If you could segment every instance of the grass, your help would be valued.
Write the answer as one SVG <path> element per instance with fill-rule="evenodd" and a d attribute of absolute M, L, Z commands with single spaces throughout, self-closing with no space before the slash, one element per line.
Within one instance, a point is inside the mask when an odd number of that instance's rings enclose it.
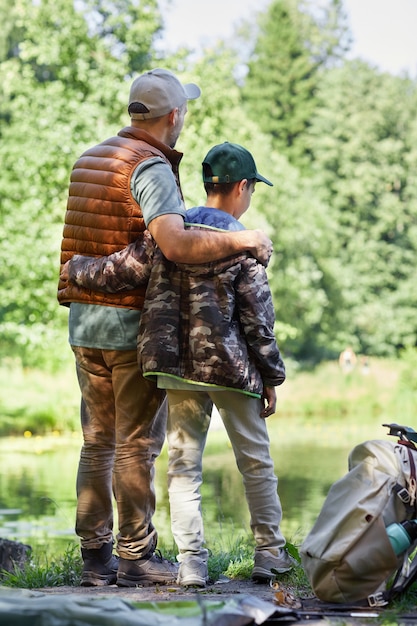
<path fill-rule="evenodd" d="M 38 555 L 31 553 L 25 565 L 21 568 L 15 567 L 14 572 L 1 571 L 1 585 L 8 587 L 34 589 L 49 587 L 72 586 L 79 586 L 82 568 L 82 561 L 79 549 L 75 544 L 68 544 L 63 554 L 52 558 L 45 555 Z M 222 576 L 232 579 L 250 580 L 253 563 L 253 546 L 248 542 L 239 539 L 232 543 L 228 550 L 218 550 L 210 553 L 208 560 L 209 577 L 213 580 L 217 580 Z M 300 590 L 308 588 L 308 583 L 301 566 L 279 579 Z M 176 551 L 174 547 L 162 549 L 165 558 L 175 561 Z M 289 543 L 286 548 L 299 560 L 297 547 Z"/>
<path fill-rule="evenodd" d="M 336 422 L 351 416 L 360 416 L 367 419 L 382 414 L 392 421 L 399 421 L 402 415 L 413 415 L 417 408 L 417 351 L 408 350 L 398 359 L 370 358 L 370 370 L 365 376 L 359 367 L 347 376 L 342 373 L 336 361 L 323 362 L 311 372 L 289 363 L 286 383 L 277 389 L 279 416 L 301 419 L 306 424 Z M 62 369 L 53 373 L 34 369 L 27 369 L 20 366 L 18 361 L 11 360 L 0 362 L 0 436 L 19 436 L 24 434 L 43 435 L 53 432 L 66 433 L 79 431 L 79 392 L 73 361 L 69 359 L 67 365 Z"/>
<path fill-rule="evenodd" d="M 82 568 L 82 561 L 78 547 L 73 544 L 69 544 L 64 553 L 54 558 L 43 555 L 36 555 L 32 553 L 26 563 L 22 568 L 15 567 L 14 572 L 8 572 L 4 570 L 1 573 L 1 582 L 2 586 L 31 589 L 48 587 L 69 586 L 75 586 L 79 585 Z"/>
<path fill-rule="evenodd" d="M 82 562 L 78 546 L 70 543 L 63 554 L 51 559 L 44 555 L 32 555 L 22 569 L 16 568 L 13 574 L 5 571 L 1 572 L 1 585 L 5 587 L 28 589 L 65 586 L 75 587 L 79 585 L 82 567 Z M 209 575 L 213 580 L 217 580 L 223 575 L 230 579 L 249 580 L 253 564 L 253 547 L 246 541 L 238 539 L 229 546 L 227 550 L 219 549 L 209 555 L 208 563 Z M 385 626 L 398 624 L 401 615 L 405 615 L 414 611 L 417 604 L 417 588 L 415 584 L 400 597 L 392 602 L 379 616 L 378 623 Z M 312 596 L 312 590 L 303 569 L 300 565 L 286 574 L 279 575 L 280 585 L 290 591 L 293 596 L 303 598 Z M 164 556 L 172 560 L 175 558 L 175 548 L 163 549 Z M 298 559 L 298 551 L 296 546 L 292 544 L 287 544 L 288 551 Z"/>
<path fill-rule="evenodd" d="M 72 432 L 79 429 L 79 394 L 74 367 L 69 363 L 67 368 L 54 373 L 33 369 L 23 368 L 18 361 L 8 360 L 0 363 L 0 436 L 19 436 L 29 433 L 35 435 L 43 435 L 54 432 L 63 433 Z"/>
<path fill-rule="evenodd" d="M 402 382 L 406 375 L 416 377 L 416 370 L 403 359 L 389 359 L 375 358 L 370 360 L 370 368 L 365 375 L 359 367 L 347 374 L 341 372 L 336 362 L 322 362 L 313 372 L 300 370 L 293 375 L 289 375 L 283 386 L 277 390 L 281 412 L 291 416 L 301 416 L 308 420 L 338 420 L 352 414 L 372 416 L 384 410 L 397 411 L 397 405 L 405 391 Z"/>

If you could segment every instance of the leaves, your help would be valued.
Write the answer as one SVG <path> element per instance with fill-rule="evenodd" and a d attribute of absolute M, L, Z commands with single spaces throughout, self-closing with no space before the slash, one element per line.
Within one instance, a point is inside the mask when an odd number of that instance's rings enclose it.
<path fill-rule="evenodd" d="M 88 147 L 114 134 L 128 122 L 126 107 L 131 79 L 140 71 L 156 65 L 172 69 L 184 80 L 199 83 L 203 97 L 189 103 L 186 125 L 177 145 L 184 153 L 180 172 L 187 207 L 206 202 L 201 177 L 201 163 L 209 148 L 224 141 L 240 143 L 252 152 L 260 172 L 275 184 L 272 188 L 258 183 L 251 207 L 242 220 L 248 228 L 263 228 L 274 242 L 274 255 L 267 269 L 276 311 L 276 331 L 282 352 L 298 359 L 318 360 L 336 354 L 349 343 L 364 353 L 390 354 L 416 343 L 415 261 L 417 249 L 417 104 L 416 81 L 383 73 L 363 62 L 345 60 L 350 38 L 340 0 L 325 0 L 319 5 L 301 0 L 273 0 L 266 11 L 241 28 L 232 45 L 220 41 L 197 57 L 182 49 L 165 58 L 155 44 L 162 32 L 158 0 L 16 0 L 13 4 L 0 0 L 3 29 L 0 35 L 0 142 L 0 357 L 14 354 L 30 364 L 43 358 L 44 346 L 65 336 L 66 313 L 56 302 L 59 253 L 70 173 L 76 158 Z"/>
<path fill-rule="evenodd" d="M 70 173 L 75 160 L 87 147 L 117 132 L 126 113 L 128 86 L 125 76 L 139 67 L 139 58 L 149 60 L 150 46 L 160 21 L 155 2 L 134 3 L 127 1 L 118 4 L 126 21 L 139 21 L 143 36 L 139 47 L 130 43 L 123 28 L 113 16 L 115 5 L 107 4 L 109 12 L 103 22 L 104 29 L 108 18 L 111 23 L 112 41 L 91 30 L 82 10 L 66 0 L 32 2 L 28 0 L 18 0 L 10 15 L 7 59 L 0 63 L 0 79 L 6 88 L 0 99 L 0 160 L 8 166 L 0 170 L 0 279 L 1 300 L 0 311 L 1 357 L 12 352 L 26 360 L 39 359 L 39 347 L 52 342 L 65 323 L 65 319 L 58 310 L 56 292 L 59 267 L 59 253 Z M 124 37 L 117 46 L 117 34 Z"/>

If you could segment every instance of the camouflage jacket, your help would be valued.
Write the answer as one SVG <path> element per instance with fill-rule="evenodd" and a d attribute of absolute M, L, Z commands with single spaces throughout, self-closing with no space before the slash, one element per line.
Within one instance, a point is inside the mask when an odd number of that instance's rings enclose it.
<path fill-rule="evenodd" d="M 176 264 L 167 260 L 157 247 L 153 255 L 147 239 L 147 249 L 132 245 L 124 251 L 103 259 L 93 259 L 88 266 L 85 257 L 76 257 L 70 264 L 70 279 L 88 288 L 93 287 L 115 291 L 134 288 L 138 282 L 149 280 L 141 320 L 138 339 L 138 357 L 140 366 L 145 375 L 165 374 L 190 381 L 232 388 L 254 394 L 262 394 L 263 385 L 274 386 L 282 384 L 285 379 L 285 368 L 273 331 L 275 316 L 265 268 L 247 253 L 202 265 Z M 212 217 L 215 210 L 203 208 L 192 215 L 192 219 L 205 225 L 187 224 L 191 228 L 214 228 L 214 223 L 207 227 L 205 215 Z M 229 224 L 221 224 L 221 229 L 236 230 L 235 221 L 232 217 Z"/>

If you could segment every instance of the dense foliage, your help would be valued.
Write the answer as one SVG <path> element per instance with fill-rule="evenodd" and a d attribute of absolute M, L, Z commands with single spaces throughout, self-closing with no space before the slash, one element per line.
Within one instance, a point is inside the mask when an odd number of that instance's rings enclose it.
<path fill-rule="evenodd" d="M 12 7 L 7 0 L 0 0 L 1 31 L 0 36 L 0 192 L 0 357 L 18 357 L 26 364 L 58 364 L 66 342 L 66 312 L 56 302 L 59 252 L 69 176 L 73 162 L 86 147 L 113 134 L 128 123 L 126 101 L 131 80 L 139 71 L 156 66 L 170 67 L 185 80 L 194 80 L 202 87 L 202 98 L 190 104 L 185 128 L 177 147 L 185 152 L 181 174 L 187 206 L 201 202 L 200 162 L 210 146 L 225 140 L 243 143 L 254 153 L 259 170 L 274 182 L 274 188 L 258 185 L 245 225 L 265 229 L 275 244 L 269 272 L 277 316 L 277 336 L 284 354 L 311 361 L 334 355 L 349 343 L 364 354 L 387 355 L 416 344 L 417 324 L 415 313 L 417 301 L 413 288 L 417 242 L 417 190 L 415 173 L 417 162 L 417 81 L 409 76 L 393 76 L 363 62 L 347 59 L 349 36 L 341 0 L 326 0 L 318 12 L 316 3 L 306 0 L 272 0 L 267 10 L 238 33 L 232 45 L 222 42 L 198 56 L 187 49 L 168 54 L 163 51 L 163 20 L 157 0 L 16 0 Z"/>

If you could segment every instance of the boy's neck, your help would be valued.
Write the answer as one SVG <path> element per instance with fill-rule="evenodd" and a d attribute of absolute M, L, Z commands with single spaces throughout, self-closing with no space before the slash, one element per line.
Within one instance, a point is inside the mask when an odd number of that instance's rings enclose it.
<path fill-rule="evenodd" d="M 219 196 L 211 195 L 207 200 L 205 206 L 209 208 L 214 208 L 220 210 L 233 216 L 234 218 L 234 203 L 228 199 L 230 198 L 226 196 Z"/>

